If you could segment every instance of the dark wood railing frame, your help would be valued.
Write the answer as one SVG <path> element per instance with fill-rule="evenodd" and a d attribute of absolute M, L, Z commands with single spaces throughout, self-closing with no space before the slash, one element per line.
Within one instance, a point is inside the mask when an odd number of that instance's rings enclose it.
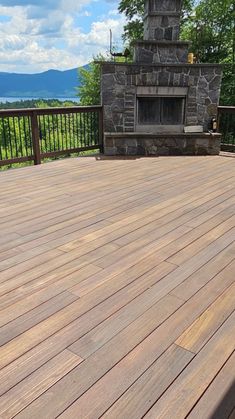
<path fill-rule="evenodd" d="M 43 158 L 51 158 L 66 154 L 78 153 L 84 151 L 98 149 L 103 152 L 103 106 L 94 106 L 84 107 L 76 106 L 74 107 L 66 107 L 44 108 L 11 109 L 0 110 L 0 118 L 9 117 L 22 117 L 26 116 L 30 117 L 31 121 L 32 133 L 32 143 L 33 155 L 25 157 L 20 157 L 4 160 L 0 160 L 0 167 L 6 165 L 10 165 L 16 163 L 20 163 L 30 161 L 34 161 L 34 164 L 37 165 L 41 164 Z M 99 116 L 99 144 L 94 146 L 78 147 L 79 148 L 66 149 L 44 153 L 41 153 L 40 146 L 40 137 L 38 120 L 38 116 L 47 115 L 54 115 L 58 114 L 62 115 L 74 113 L 90 113 L 92 112 L 98 112 Z"/>
<path fill-rule="evenodd" d="M 224 114 L 235 114 L 235 106 L 218 106 L 218 117 L 217 115 L 218 123 L 218 133 L 220 128 L 220 123 L 221 115 Z"/>
<path fill-rule="evenodd" d="M 217 120 L 218 122 L 217 127 L 217 131 L 220 132 L 221 126 L 221 118 L 223 114 L 233 114 L 235 118 L 235 106 L 218 106 Z M 227 144 L 227 143 L 222 141 L 221 146 L 222 150 L 225 151 L 235 151 L 235 144 Z"/>

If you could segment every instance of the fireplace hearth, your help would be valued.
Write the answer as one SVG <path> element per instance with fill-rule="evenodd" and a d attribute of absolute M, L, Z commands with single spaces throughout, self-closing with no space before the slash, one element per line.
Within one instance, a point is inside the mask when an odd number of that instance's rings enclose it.
<path fill-rule="evenodd" d="M 146 155 L 199 154 L 218 154 L 220 150 L 220 135 L 209 133 L 211 118 L 216 116 L 219 101 L 222 71 L 221 66 L 212 64 L 188 64 L 187 59 L 189 48 L 189 42 L 179 40 L 180 19 L 182 2 L 178 0 L 145 0 L 144 29 L 144 39 L 135 43 L 134 64 L 102 63 L 102 103 L 104 110 L 104 127 L 105 131 L 104 150 L 107 155 Z M 198 128 L 194 131 L 195 127 L 201 126 L 204 132 L 198 133 Z"/>

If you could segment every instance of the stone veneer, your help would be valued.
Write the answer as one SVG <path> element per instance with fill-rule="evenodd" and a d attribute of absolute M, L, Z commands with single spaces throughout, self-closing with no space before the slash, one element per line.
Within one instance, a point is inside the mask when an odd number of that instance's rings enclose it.
<path fill-rule="evenodd" d="M 181 9 L 182 11 L 182 0 L 145 0 L 144 31 L 144 40 L 135 42 L 134 51 L 134 64 L 102 63 L 102 103 L 104 111 L 104 149 L 106 154 L 143 154 L 147 155 L 172 154 L 218 154 L 219 150 L 218 145 L 219 137 L 207 134 L 212 117 L 216 116 L 219 102 L 222 73 L 221 66 L 212 64 L 187 64 L 189 42 L 179 40 Z M 184 134 L 184 126 L 198 126 L 202 126 L 205 133 L 190 135 Z M 179 111 L 177 116 L 176 106 L 180 106 Z M 141 104 L 145 103 L 143 109 Z M 172 103 L 168 100 L 172 98 Z M 148 109 L 150 114 L 148 119 Z"/>
<path fill-rule="evenodd" d="M 152 41 L 138 41 L 135 45 L 134 60 L 136 63 L 153 64 L 162 63 L 166 64 L 171 63 L 187 63 L 188 59 L 188 51 L 189 43 L 180 41 L 160 41 L 156 42 Z"/>
<path fill-rule="evenodd" d="M 181 0 L 174 1 L 170 1 L 164 0 L 154 1 L 150 0 L 145 2 L 144 30 L 144 40 L 159 40 L 174 41 L 179 39 L 180 25 L 180 21 L 182 2 Z"/>
<path fill-rule="evenodd" d="M 132 156 L 155 156 L 200 155 L 217 155 L 220 151 L 221 135 L 216 133 L 186 134 L 151 134 L 133 133 L 119 134 L 112 133 L 110 134 L 106 134 L 105 143 L 105 154 L 111 156 L 119 155 Z"/>
<path fill-rule="evenodd" d="M 162 87 L 182 87 L 187 88 L 186 104 L 185 125 L 202 125 L 205 131 L 208 130 L 212 116 L 216 116 L 219 98 L 222 73 L 221 66 L 206 64 L 191 65 L 187 64 L 169 65 L 160 64 L 148 65 L 102 63 L 102 102 L 104 110 L 104 131 L 108 133 L 135 132 L 136 128 L 136 98 L 138 86 L 152 86 L 157 88 Z"/>

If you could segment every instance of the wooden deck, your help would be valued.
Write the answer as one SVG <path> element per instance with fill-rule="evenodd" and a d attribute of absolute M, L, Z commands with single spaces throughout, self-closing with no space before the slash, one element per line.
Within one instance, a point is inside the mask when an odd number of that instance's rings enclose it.
<path fill-rule="evenodd" d="M 29 167 L 0 173 L 0 329 L 0 418 L 105 418 L 136 419 L 140 418 L 193 419 L 226 418 L 235 416 L 235 158 L 221 157 L 182 157 L 123 160 L 86 158 L 62 160 L 36 167 Z"/>

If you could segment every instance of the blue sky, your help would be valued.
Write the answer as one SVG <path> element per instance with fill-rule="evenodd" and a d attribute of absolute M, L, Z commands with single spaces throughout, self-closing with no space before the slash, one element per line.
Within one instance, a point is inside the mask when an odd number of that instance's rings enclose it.
<path fill-rule="evenodd" d="M 117 12 L 118 1 L 113 0 L 0 0 L 0 71 L 32 73 L 44 71 L 53 68 L 63 70 L 83 65 L 89 62 L 98 53 L 106 54 L 109 48 L 109 28 L 113 31 L 114 40 L 120 42 L 122 32 L 125 21 L 124 17 Z"/>

